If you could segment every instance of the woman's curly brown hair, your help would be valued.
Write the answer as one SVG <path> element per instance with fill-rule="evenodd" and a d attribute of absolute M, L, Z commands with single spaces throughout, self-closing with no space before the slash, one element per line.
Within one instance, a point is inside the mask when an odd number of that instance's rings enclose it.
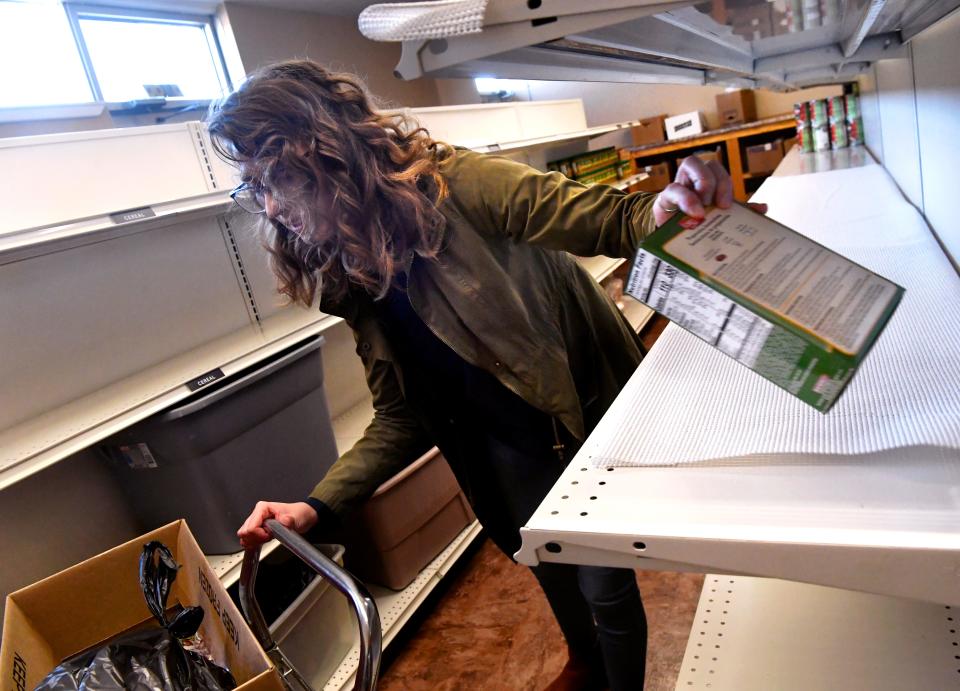
<path fill-rule="evenodd" d="M 310 60 L 291 60 L 271 65 L 252 74 L 240 88 L 212 108 L 207 122 L 215 149 L 223 158 L 243 167 L 244 179 L 267 188 L 286 214 L 283 218 L 297 217 L 297 232 L 274 218 L 269 248 L 280 291 L 294 301 L 309 306 L 319 289 L 328 298 L 341 299 L 352 283 L 381 298 L 394 282 L 403 253 L 411 249 L 428 258 L 437 255 L 444 221 L 436 206 L 446 195 L 446 186 L 439 169 L 441 161 L 453 154 L 452 148 L 431 139 L 426 131 L 404 117 L 376 112 L 363 84 L 353 75 L 329 72 Z"/>

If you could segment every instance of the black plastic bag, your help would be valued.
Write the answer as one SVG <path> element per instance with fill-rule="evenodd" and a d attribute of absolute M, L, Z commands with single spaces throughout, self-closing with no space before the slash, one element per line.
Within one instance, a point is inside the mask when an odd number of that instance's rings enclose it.
<path fill-rule="evenodd" d="M 140 582 L 148 607 L 160 625 L 121 634 L 97 649 L 86 651 L 66 660 L 38 685 L 37 690 L 50 691 L 71 691 L 101 689 L 135 689 L 145 691 L 229 691 L 237 686 L 231 674 L 191 647 L 196 643 L 193 639 L 202 621 L 204 611 L 199 607 L 180 608 L 171 619 L 167 618 L 166 603 L 170 588 L 176 577 L 178 566 L 169 550 L 158 541 L 146 544 L 140 561 Z"/>

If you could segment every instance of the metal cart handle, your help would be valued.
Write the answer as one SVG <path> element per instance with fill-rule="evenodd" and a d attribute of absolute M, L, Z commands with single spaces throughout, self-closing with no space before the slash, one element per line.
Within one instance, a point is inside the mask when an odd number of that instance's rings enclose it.
<path fill-rule="evenodd" d="M 327 580 L 349 600 L 356 614 L 360 632 L 359 664 L 353 689 L 357 691 L 374 691 L 378 678 L 382 648 L 382 634 L 380 618 L 374 599 L 363 585 L 349 573 L 319 551 L 300 535 L 284 526 L 275 519 L 269 519 L 263 524 L 267 532 Z M 254 594 L 254 585 L 260 557 L 260 546 L 245 550 L 239 582 L 239 594 L 243 613 L 254 634 L 270 657 L 277 663 L 279 649 L 270 633 Z M 280 659 L 289 667 L 285 670 L 279 665 L 281 676 L 288 682 L 293 681 L 305 691 L 309 691 L 310 687 L 280 654 Z"/>

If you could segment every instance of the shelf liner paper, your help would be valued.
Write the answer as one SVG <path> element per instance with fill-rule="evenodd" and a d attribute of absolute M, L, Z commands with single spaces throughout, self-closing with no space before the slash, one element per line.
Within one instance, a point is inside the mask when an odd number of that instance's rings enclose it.
<path fill-rule="evenodd" d="M 443 0 L 428 2 L 392 3 L 371 5 L 362 11 L 358 18 L 358 28 L 366 38 L 378 41 L 406 41 L 442 38 L 481 32 L 488 0 Z"/>
<path fill-rule="evenodd" d="M 772 217 L 906 288 L 903 301 L 839 401 L 824 415 L 677 326 L 668 326 L 583 449 L 597 466 L 656 466 L 695 463 L 765 463 L 810 461 L 869 454 L 912 447 L 941 447 L 960 462 L 960 279 L 918 212 L 909 204 L 880 165 L 861 168 L 768 179 L 752 201 L 768 202 Z"/>

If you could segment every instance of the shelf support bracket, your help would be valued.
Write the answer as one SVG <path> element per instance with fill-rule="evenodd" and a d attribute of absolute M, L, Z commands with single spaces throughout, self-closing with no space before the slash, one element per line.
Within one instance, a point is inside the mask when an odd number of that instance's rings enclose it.
<path fill-rule="evenodd" d="M 691 4 L 690 1 L 630 3 L 630 7 L 619 7 L 628 4 L 620 0 L 595 3 L 601 7 L 618 7 L 614 9 L 603 9 L 585 12 L 581 8 L 575 14 L 571 6 L 564 8 L 569 14 L 552 13 L 549 17 L 534 17 L 528 20 L 487 25 L 478 33 L 425 40 L 403 41 L 402 55 L 395 71 L 395 75 L 407 81 L 462 62 L 496 55 L 510 50 L 546 42 L 568 35 L 624 22 Z"/>
<path fill-rule="evenodd" d="M 879 16 L 886 4 L 887 0 L 870 0 L 869 4 L 865 7 L 863 13 L 856 29 L 852 35 L 847 39 L 843 46 L 843 54 L 845 58 L 850 59 L 858 50 Z"/>

